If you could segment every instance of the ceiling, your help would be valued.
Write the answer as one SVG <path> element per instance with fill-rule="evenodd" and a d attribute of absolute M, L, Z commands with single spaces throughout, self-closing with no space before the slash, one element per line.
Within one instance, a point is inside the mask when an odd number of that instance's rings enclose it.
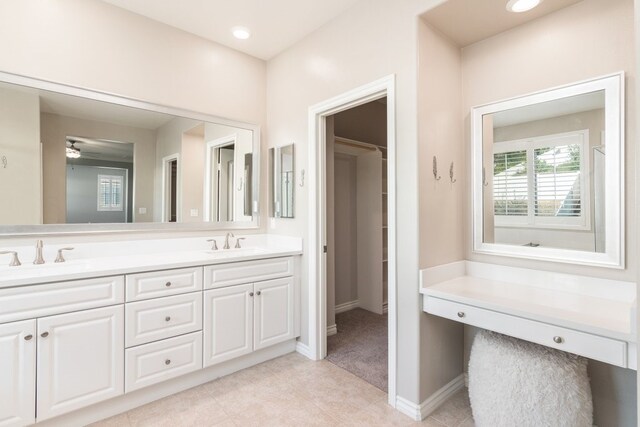
<path fill-rule="evenodd" d="M 138 14 L 243 52 L 264 60 L 268 60 L 305 37 L 349 8 L 359 0 L 218 0 L 103 0 L 103 1 Z M 233 37 L 230 29 L 235 26 L 244 26 L 251 30 L 252 36 L 246 40 L 239 40 Z"/>
<path fill-rule="evenodd" d="M 74 140 L 74 146 L 81 150 L 81 159 L 90 159 L 106 161 L 133 163 L 134 159 L 134 144 L 115 141 L 100 140 L 71 136 L 67 136 L 67 146 L 70 146 L 69 142 Z"/>
<path fill-rule="evenodd" d="M 580 2 L 582 0 L 549 0 L 543 1 L 535 8 L 527 12 L 519 13 L 513 13 L 506 10 L 507 0 L 450 0 L 424 14 L 422 18 L 433 27 L 456 43 L 461 48 L 523 24 L 527 22 Z"/>

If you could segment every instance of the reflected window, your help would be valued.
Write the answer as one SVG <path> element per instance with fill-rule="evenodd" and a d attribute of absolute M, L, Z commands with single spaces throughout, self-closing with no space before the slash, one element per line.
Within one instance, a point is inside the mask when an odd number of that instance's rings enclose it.
<path fill-rule="evenodd" d="M 493 160 L 493 191 L 496 226 L 529 226 L 563 228 L 587 227 L 589 223 L 586 217 L 589 210 L 588 197 L 581 189 L 588 188 L 588 183 L 584 182 L 588 177 L 588 130 L 533 138 L 525 140 L 500 142 L 495 143 Z"/>
<path fill-rule="evenodd" d="M 105 175 L 98 175 L 98 211 L 123 211 L 123 176 Z"/>

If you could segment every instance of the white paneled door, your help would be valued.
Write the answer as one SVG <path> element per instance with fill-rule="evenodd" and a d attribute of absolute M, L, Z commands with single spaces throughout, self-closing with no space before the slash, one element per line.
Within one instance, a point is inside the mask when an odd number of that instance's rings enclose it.
<path fill-rule="evenodd" d="M 29 425 L 35 423 L 35 403 L 36 343 L 36 320 L 30 320 L 0 325 L 0 426 L 4 427 Z"/>
<path fill-rule="evenodd" d="M 37 363 L 38 375 L 37 416 L 39 421 L 47 419 L 123 394 L 124 388 L 124 310 L 122 305 L 77 312 L 38 319 L 37 328 L 38 350 Z"/>
<path fill-rule="evenodd" d="M 255 283 L 254 286 L 255 293 L 254 310 L 254 351 L 263 348 L 294 338 L 294 277 L 285 278 Z"/>
<path fill-rule="evenodd" d="M 253 351 L 253 301 L 255 297 L 252 284 L 247 284 L 205 291 L 204 296 L 204 366 L 210 366 L 249 353 Z"/>

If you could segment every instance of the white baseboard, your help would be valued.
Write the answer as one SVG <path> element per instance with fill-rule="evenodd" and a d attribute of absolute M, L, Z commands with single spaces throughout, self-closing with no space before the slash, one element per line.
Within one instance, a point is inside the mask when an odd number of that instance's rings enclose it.
<path fill-rule="evenodd" d="M 335 324 L 332 325 L 327 327 L 327 336 L 337 335 L 337 325 Z"/>
<path fill-rule="evenodd" d="M 425 419 L 447 400 L 465 386 L 464 374 L 461 374 L 437 391 L 423 402 L 419 405 L 399 396 L 396 399 L 396 409 L 416 421 L 420 421 Z"/>
<path fill-rule="evenodd" d="M 310 347 L 300 341 L 297 341 L 295 350 L 302 355 L 312 360 L 315 360 L 315 358 L 311 351 Z"/>
<path fill-rule="evenodd" d="M 335 308 L 335 312 L 336 314 L 348 311 L 359 307 L 359 301 L 357 300 L 353 300 L 355 301 L 352 301 L 336 305 Z"/>

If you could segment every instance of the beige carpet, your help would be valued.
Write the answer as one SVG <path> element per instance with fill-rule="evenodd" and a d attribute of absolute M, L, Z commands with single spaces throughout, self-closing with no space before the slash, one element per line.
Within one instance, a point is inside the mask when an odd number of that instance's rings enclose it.
<path fill-rule="evenodd" d="M 388 338 L 387 315 L 380 315 L 358 308 L 335 315 L 338 333 L 327 338 L 327 360 L 359 377 L 387 393 L 388 371 Z"/>

